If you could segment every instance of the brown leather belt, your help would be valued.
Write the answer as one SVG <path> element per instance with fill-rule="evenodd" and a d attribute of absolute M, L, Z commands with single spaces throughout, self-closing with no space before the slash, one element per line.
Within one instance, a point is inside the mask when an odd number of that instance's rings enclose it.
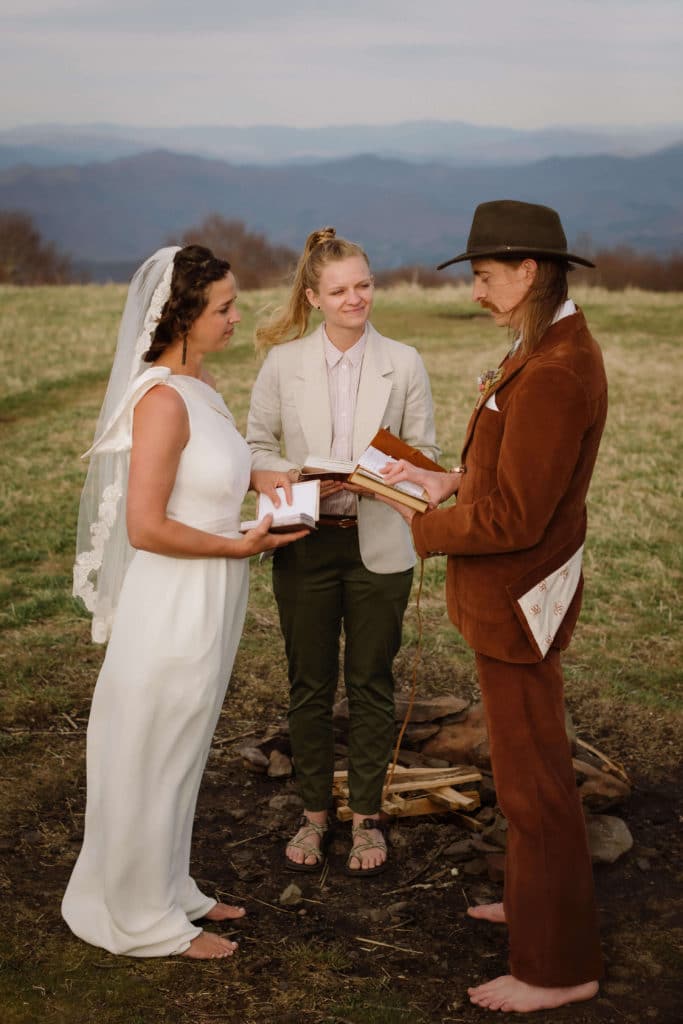
<path fill-rule="evenodd" d="M 357 527 L 357 517 L 353 516 L 331 515 L 320 515 L 318 522 L 318 526 L 330 526 L 345 529 L 353 527 Z"/>

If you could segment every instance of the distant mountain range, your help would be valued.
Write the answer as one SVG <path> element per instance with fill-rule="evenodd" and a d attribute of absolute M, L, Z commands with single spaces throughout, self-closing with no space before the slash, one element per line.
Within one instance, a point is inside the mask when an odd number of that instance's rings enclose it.
<path fill-rule="evenodd" d="M 433 265 L 462 249 L 477 202 L 503 197 L 548 203 L 560 210 L 570 242 L 587 235 L 594 248 L 623 245 L 664 255 L 681 248 L 683 233 L 683 144 L 678 145 L 636 157 L 605 155 L 547 158 L 522 165 L 457 167 L 441 162 L 417 163 L 377 156 L 361 156 L 296 165 L 246 165 L 158 150 L 78 165 L 74 163 L 57 167 L 15 166 L 0 172 L 0 208 L 30 212 L 44 236 L 89 269 L 93 276 L 121 278 L 145 255 L 213 212 L 237 219 L 276 242 L 299 248 L 310 229 L 332 223 L 340 232 L 363 243 L 377 269 L 412 263 Z"/>
<path fill-rule="evenodd" d="M 170 127 L 94 124 L 75 126 L 56 124 L 24 126 L 0 132 L 0 169 L 23 163 L 47 166 L 105 161 L 160 149 L 225 160 L 232 163 L 276 165 L 337 159 L 366 154 L 416 162 L 435 162 L 464 166 L 520 164 L 556 156 L 618 155 L 637 156 L 683 142 L 683 122 L 650 127 L 638 126 L 603 127 L 569 126 L 524 130 L 471 124 L 457 121 L 416 121 L 379 125 L 343 125 L 320 127 L 207 125 Z"/>

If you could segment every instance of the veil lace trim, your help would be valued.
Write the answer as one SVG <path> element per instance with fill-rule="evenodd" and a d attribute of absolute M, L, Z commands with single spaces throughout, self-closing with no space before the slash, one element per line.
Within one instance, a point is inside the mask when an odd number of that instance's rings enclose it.
<path fill-rule="evenodd" d="M 119 466 L 115 482 L 104 489 L 98 511 L 98 520 L 90 526 L 92 546 L 89 550 L 78 553 L 73 570 L 73 595 L 81 598 L 89 612 L 96 613 L 96 591 L 94 583 L 90 578 L 91 573 L 101 569 L 105 545 L 110 536 L 112 528 L 116 520 L 118 508 L 122 494 L 122 470 Z"/>
<path fill-rule="evenodd" d="M 163 308 L 170 295 L 176 247 L 168 247 L 158 251 L 140 267 L 132 281 L 120 328 L 117 349 L 93 444 L 84 457 L 91 457 L 89 470 L 83 490 L 79 515 L 77 551 L 73 569 L 73 596 L 81 599 L 92 616 L 92 641 L 102 643 L 108 641 L 124 573 L 134 552 L 128 542 L 125 518 L 121 510 L 126 490 L 132 432 L 132 413 L 135 403 L 146 390 L 171 372 L 164 368 L 146 367 L 142 359 L 149 347 Z"/>

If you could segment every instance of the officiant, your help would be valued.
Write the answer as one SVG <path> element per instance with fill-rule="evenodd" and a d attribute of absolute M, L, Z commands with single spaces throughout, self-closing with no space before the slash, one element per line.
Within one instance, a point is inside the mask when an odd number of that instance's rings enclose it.
<path fill-rule="evenodd" d="M 339 675 L 340 637 L 344 633 L 344 682 L 349 705 L 349 790 L 353 813 L 351 846 L 345 871 L 358 878 L 379 874 L 387 865 L 386 839 L 380 817 L 381 794 L 394 736 L 393 661 L 400 646 L 403 617 L 411 589 L 415 554 L 408 525 L 394 510 L 348 483 L 323 482 L 320 528 L 297 544 L 277 552 L 273 566 L 273 583 L 286 650 L 290 686 L 289 729 L 297 779 L 304 802 L 304 814 L 285 851 L 285 866 L 296 872 L 318 872 L 322 866 L 332 830 L 328 820 L 334 767 L 332 709 Z M 430 383 L 417 349 L 380 335 L 369 322 L 375 286 L 366 255 L 360 246 L 337 236 L 331 227 L 310 234 L 298 263 L 287 303 L 256 329 L 257 347 L 268 352 L 252 391 L 247 431 L 254 469 L 288 470 L 295 481 L 308 455 L 355 461 L 382 426 L 434 459 L 438 458 Z M 312 309 L 320 310 L 324 322 L 307 334 Z"/>

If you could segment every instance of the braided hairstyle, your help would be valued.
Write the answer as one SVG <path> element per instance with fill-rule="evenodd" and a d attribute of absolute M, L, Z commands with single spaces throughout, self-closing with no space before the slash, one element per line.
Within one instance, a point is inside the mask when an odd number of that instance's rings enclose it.
<path fill-rule="evenodd" d="M 291 291 L 286 305 L 276 310 L 266 322 L 258 327 L 255 333 L 257 349 L 262 350 L 303 336 L 306 332 L 311 311 L 311 306 L 306 296 L 307 288 L 318 293 L 321 272 L 327 264 L 359 256 L 369 263 L 366 253 L 358 244 L 336 236 L 335 227 L 325 227 L 311 233 L 308 237 L 294 273 Z"/>
<path fill-rule="evenodd" d="M 172 342 L 179 338 L 183 338 L 183 365 L 186 358 L 187 337 L 194 323 L 206 307 L 208 300 L 208 288 L 213 282 L 224 279 L 231 270 L 229 261 L 216 258 L 209 248 L 198 245 L 188 245 L 178 251 L 174 257 L 170 296 L 164 305 L 149 348 L 142 358 L 149 363 L 155 362 Z"/>

